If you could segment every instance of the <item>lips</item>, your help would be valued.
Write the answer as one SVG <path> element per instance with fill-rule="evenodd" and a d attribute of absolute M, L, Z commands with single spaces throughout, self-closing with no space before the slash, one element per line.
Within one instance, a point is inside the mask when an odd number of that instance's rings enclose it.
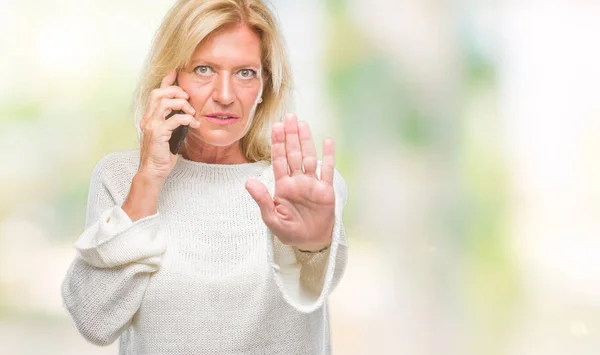
<path fill-rule="evenodd" d="M 236 119 L 239 117 L 234 114 L 230 113 L 224 113 L 218 112 L 220 113 L 215 113 L 207 114 L 206 117 L 210 117 L 216 119 L 224 120 L 229 119 Z"/>
<path fill-rule="evenodd" d="M 235 123 L 239 117 L 232 113 L 228 113 L 218 112 L 216 113 L 212 113 L 204 116 L 206 120 L 215 124 L 220 125 L 227 125 Z"/>

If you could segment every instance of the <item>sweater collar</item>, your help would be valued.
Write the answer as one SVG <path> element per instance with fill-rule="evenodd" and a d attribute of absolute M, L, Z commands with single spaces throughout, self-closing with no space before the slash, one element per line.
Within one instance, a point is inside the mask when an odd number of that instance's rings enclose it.
<path fill-rule="evenodd" d="M 172 178 L 195 179 L 203 180 L 209 182 L 218 182 L 239 180 L 243 180 L 261 175 L 271 164 L 268 162 L 257 162 L 237 164 L 216 164 L 192 161 L 185 158 L 179 153 L 177 162 L 170 175 Z"/>

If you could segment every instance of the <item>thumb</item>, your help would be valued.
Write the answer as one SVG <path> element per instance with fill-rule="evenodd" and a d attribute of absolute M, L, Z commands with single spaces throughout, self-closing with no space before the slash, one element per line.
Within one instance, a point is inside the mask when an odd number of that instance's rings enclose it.
<path fill-rule="evenodd" d="M 262 183 L 257 180 L 253 179 L 248 179 L 245 185 L 248 192 L 258 205 L 260 209 L 263 220 L 267 223 L 274 223 L 275 221 L 274 204 L 273 200 L 268 191 L 267 187 Z"/>

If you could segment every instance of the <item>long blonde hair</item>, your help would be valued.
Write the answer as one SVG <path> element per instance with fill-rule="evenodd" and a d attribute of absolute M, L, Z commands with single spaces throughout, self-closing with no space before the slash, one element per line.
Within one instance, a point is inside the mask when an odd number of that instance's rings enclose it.
<path fill-rule="evenodd" d="M 241 140 L 241 148 L 245 158 L 251 161 L 270 161 L 270 126 L 281 119 L 287 106 L 292 83 L 289 65 L 283 39 L 273 15 L 267 6 L 260 0 L 179 0 L 167 13 L 155 35 L 138 83 L 133 99 L 134 120 L 138 135 L 138 144 L 141 144 L 141 135 L 140 122 L 146 110 L 149 97 L 153 89 L 160 87 L 161 81 L 169 72 L 187 67 L 198 44 L 210 34 L 226 26 L 242 23 L 251 27 L 261 37 L 262 51 L 262 71 L 264 84 L 263 101 L 256 110 L 255 117 L 249 130 Z"/>

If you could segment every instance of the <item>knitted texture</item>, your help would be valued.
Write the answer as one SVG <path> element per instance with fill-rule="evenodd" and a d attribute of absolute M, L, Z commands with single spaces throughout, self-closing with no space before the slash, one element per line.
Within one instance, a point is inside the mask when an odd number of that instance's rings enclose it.
<path fill-rule="evenodd" d="M 84 231 L 74 244 L 77 253 L 62 283 L 63 303 L 78 331 L 89 341 L 98 345 L 108 345 L 120 338 L 119 355 L 156 355 L 263 354 L 282 355 L 331 353 L 327 297 L 337 286 L 344 273 L 348 256 L 348 245 L 341 217 L 347 198 L 347 184 L 336 169 L 334 177 L 336 199 L 333 241 L 330 248 L 320 253 L 303 253 L 279 241 L 264 224 L 258 206 L 244 187 L 249 177 L 264 182 L 273 196 L 274 178 L 271 165 L 262 162 L 226 165 L 194 162 L 180 156 L 161 193 L 157 213 L 133 222 L 121 208 L 139 166 L 139 150 L 109 153 L 99 161 L 92 172 Z"/>

